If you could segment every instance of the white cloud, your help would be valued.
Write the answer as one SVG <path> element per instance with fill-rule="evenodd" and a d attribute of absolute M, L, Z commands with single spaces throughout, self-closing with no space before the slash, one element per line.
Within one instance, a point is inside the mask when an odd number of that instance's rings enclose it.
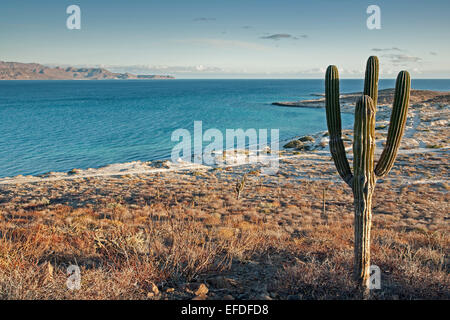
<path fill-rule="evenodd" d="M 401 52 L 406 51 L 397 47 L 392 47 L 390 48 L 373 48 L 372 51 L 377 52 L 383 52 L 396 51 Z"/>
<path fill-rule="evenodd" d="M 188 66 L 179 66 L 157 65 L 140 65 L 124 66 L 112 65 L 110 66 L 106 66 L 107 69 L 116 72 L 128 72 L 138 74 L 179 74 L 202 73 L 223 73 L 227 71 L 219 67 L 202 65 Z"/>
<path fill-rule="evenodd" d="M 404 54 L 384 54 L 386 55 L 382 55 L 382 57 L 386 57 L 392 64 L 399 65 L 406 65 L 410 63 L 414 63 L 421 62 L 423 58 L 408 55 Z"/>
<path fill-rule="evenodd" d="M 290 39 L 297 40 L 300 38 L 307 38 L 309 37 L 305 34 L 299 35 L 298 37 L 290 34 L 270 34 L 272 35 L 262 36 L 261 35 L 260 39 L 264 39 L 273 40 L 277 41 L 283 39 Z"/>

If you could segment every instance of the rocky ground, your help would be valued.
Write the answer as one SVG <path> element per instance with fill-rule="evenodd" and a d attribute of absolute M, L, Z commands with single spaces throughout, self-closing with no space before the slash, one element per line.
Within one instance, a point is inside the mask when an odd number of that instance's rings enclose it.
<path fill-rule="evenodd" d="M 450 93 L 446 92 L 426 90 L 416 90 L 412 89 L 410 97 L 410 105 L 421 104 L 440 104 L 447 105 L 450 98 Z M 272 104 L 274 105 L 290 107 L 300 107 L 323 108 L 325 107 L 325 101 L 324 94 L 316 94 L 316 96 L 321 96 L 323 97 L 309 100 L 292 101 L 282 102 L 273 102 Z M 344 112 L 352 112 L 356 103 L 356 99 L 363 94 L 359 92 L 357 93 L 345 93 L 340 95 L 341 111 Z M 377 98 L 378 107 L 383 106 L 385 107 L 392 104 L 394 98 L 395 90 L 393 89 L 384 89 L 378 91 L 378 100 Z"/>
<path fill-rule="evenodd" d="M 340 179 L 328 152 L 326 131 L 306 137 L 298 137 L 280 152 L 280 168 L 275 176 L 262 175 L 259 163 L 233 166 L 177 168 L 166 162 L 136 163 L 95 171 L 77 170 L 67 173 L 52 173 L 39 177 L 14 177 L 0 180 L 0 299 L 320 299 L 357 299 L 351 276 L 353 251 L 352 210 L 352 192 Z M 406 131 L 395 166 L 386 178 L 378 181 L 374 195 L 372 249 L 372 263 L 378 265 L 382 272 L 382 289 L 372 291 L 371 299 L 450 299 L 448 184 L 449 100 L 435 93 L 423 102 L 412 101 Z M 389 106 L 381 106 L 377 115 L 377 147 L 380 154 L 387 131 Z M 81 267 L 81 290 L 69 291 L 65 285 L 67 279 L 66 270 L 71 263 Z M 345 141 L 351 162 L 352 130 L 345 130 Z"/>
<path fill-rule="evenodd" d="M 450 100 L 450 93 L 445 92 L 422 90 L 411 90 L 410 105 L 408 113 L 407 127 L 402 142 L 402 150 L 411 149 L 420 149 L 447 148 L 449 139 L 449 120 L 450 112 L 449 108 Z M 381 150 L 387 134 L 394 94 L 394 89 L 379 90 L 377 112 L 376 117 L 377 123 L 376 132 L 377 144 L 377 148 Z M 292 147 L 296 149 L 317 150 L 327 149 L 328 145 L 328 141 L 327 132 L 320 132 L 315 135 L 303 137 L 292 141 L 285 147 Z M 305 107 L 324 108 L 325 99 L 321 99 L 292 102 L 275 102 L 276 105 L 292 107 Z M 353 93 L 341 95 L 341 112 L 353 113 L 356 99 L 362 93 Z M 343 130 L 344 142 L 347 141 L 347 146 L 351 153 L 352 129 Z"/>

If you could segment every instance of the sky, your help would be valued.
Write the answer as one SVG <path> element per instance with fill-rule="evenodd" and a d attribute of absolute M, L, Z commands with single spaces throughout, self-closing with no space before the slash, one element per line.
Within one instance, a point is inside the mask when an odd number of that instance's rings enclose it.
<path fill-rule="evenodd" d="M 385 1 L 337 0 L 182 0 L 38 0 L 1 0 L 0 5 L 0 61 L 35 62 L 53 66 L 70 66 L 104 67 L 112 71 L 145 74 L 167 74 L 183 78 L 323 78 L 326 67 L 331 64 L 338 65 L 341 78 L 361 78 L 363 74 L 367 57 L 377 55 L 380 60 L 380 78 L 395 78 L 399 70 L 409 70 L 413 78 L 450 78 L 450 20 L 448 16 L 450 0 L 391 0 Z M 69 30 L 65 24 L 69 15 L 65 12 L 69 5 L 78 5 L 81 10 L 81 30 Z M 368 29 L 366 22 L 370 15 L 366 11 L 369 5 L 380 6 L 381 29 Z"/>

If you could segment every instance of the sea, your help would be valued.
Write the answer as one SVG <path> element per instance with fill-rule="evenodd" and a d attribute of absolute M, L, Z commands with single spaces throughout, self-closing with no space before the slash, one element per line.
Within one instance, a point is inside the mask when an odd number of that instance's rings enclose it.
<path fill-rule="evenodd" d="M 95 168 L 110 164 L 134 161 L 148 161 L 170 158 L 172 149 L 179 141 L 172 141 L 172 133 L 178 129 L 185 129 L 193 133 L 194 121 L 201 121 L 203 131 L 212 128 L 218 129 L 225 135 L 226 129 L 267 129 L 270 137 L 270 129 L 278 129 L 281 143 L 295 137 L 326 130 L 325 110 L 319 109 L 281 107 L 270 104 L 276 101 L 292 101 L 304 99 L 313 99 L 324 92 L 324 80 L 113 80 L 91 81 L 0 81 L 0 177 L 9 177 L 19 175 L 35 175 L 53 171 L 67 171 L 73 168 Z M 413 89 L 450 90 L 450 80 L 412 80 Z M 340 80 L 341 93 L 362 91 L 363 80 Z M 353 115 L 342 114 L 343 127 L 352 127 Z M 380 80 L 379 89 L 394 87 L 395 80 Z"/>

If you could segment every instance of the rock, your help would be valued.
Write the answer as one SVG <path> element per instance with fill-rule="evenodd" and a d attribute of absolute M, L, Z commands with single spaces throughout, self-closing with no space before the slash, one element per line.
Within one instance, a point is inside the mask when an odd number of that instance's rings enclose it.
<path fill-rule="evenodd" d="M 268 153 L 266 154 L 271 154 L 271 152 L 272 152 L 270 147 L 269 146 L 265 146 L 263 150 L 263 152 Z"/>
<path fill-rule="evenodd" d="M 270 300 L 274 300 L 266 293 L 264 293 L 258 296 L 259 301 L 260 300 L 268 300 L 266 301 Z"/>
<path fill-rule="evenodd" d="M 303 147 L 304 145 L 301 141 L 297 140 L 293 140 L 289 142 L 282 147 L 287 148 L 294 148 L 298 149 Z"/>
<path fill-rule="evenodd" d="M 299 141 L 304 142 L 313 142 L 316 140 L 311 136 L 304 136 L 300 138 L 299 137 Z"/>
<path fill-rule="evenodd" d="M 166 293 L 171 293 L 175 291 L 175 289 L 173 288 L 167 288 L 166 291 Z"/>
<path fill-rule="evenodd" d="M 232 289 L 237 286 L 237 281 L 236 281 L 233 279 L 222 276 L 218 276 L 208 280 L 208 284 L 209 282 L 213 287 L 221 289 Z"/>
<path fill-rule="evenodd" d="M 246 293 L 241 293 L 238 297 L 239 301 L 240 300 L 248 299 L 249 297 L 250 296 Z"/>
<path fill-rule="evenodd" d="M 435 149 L 443 148 L 445 146 L 441 144 L 428 144 L 427 143 L 426 148 Z"/>
<path fill-rule="evenodd" d="M 167 169 L 170 168 L 172 163 L 170 161 L 166 160 L 159 160 L 152 162 L 152 167 L 157 168 L 163 168 Z"/>
<path fill-rule="evenodd" d="M 157 295 L 159 294 L 159 290 L 157 286 L 153 283 L 151 283 L 150 286 L 151 292 L 155 294 L 153 295 Z"/>
<path fill-rule="evenodd" d="M 209 290 L 207 286 L 203 283 L 191 283 L 184 285 L 184 287 L 187 293 L 195 294 L 197 296 L 205 295 L 207 294 Z"/>
<path fill-rule="evenodd" d="M 194 293 L 198 296 L 205 295 L 207 294 L 209 290 L 207 286 L 205 284 L 201 283 L 198 288 Z"/>
<path fill-rule="evenodd" d="M 261 171 L 258 169 L 254 170 L 252 170 L 248 172 L 248 175 L 255 175 L 257 176 L 261 174 Z"/>
<path fill-rule="evenodd" d="M 79 169 L 75 169 L 75 168 L 67 172 L 68 175 L 73 175 L 77 174 L 81 172 Z"/>
<path fill-rule="evenodd" d="M 47 266 L 46 267 L 47 271 L 45 279 L 45 282 L 49 282 L 53 281 L 54 268 L 50 262 L 47 262 Z"/>

